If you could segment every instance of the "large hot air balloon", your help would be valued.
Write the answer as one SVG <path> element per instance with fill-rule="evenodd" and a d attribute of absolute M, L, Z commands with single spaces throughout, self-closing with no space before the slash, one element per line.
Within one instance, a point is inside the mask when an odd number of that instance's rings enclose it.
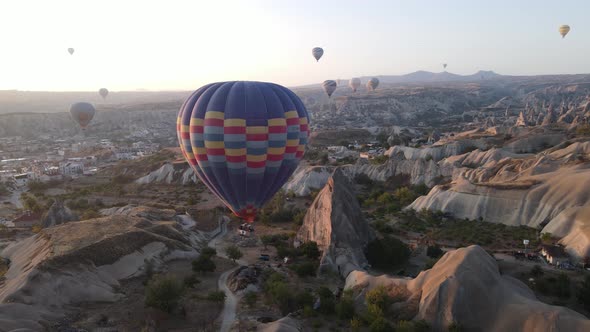
<path fill-rule="evenodd" d="M 561 34 L 562 38 L 566 38 L 564 37 L 569 33 L 570 29 L 569 25 L 561 25 L 559 28 L 559 33 Z"/>
<path fill-rule="evenodd" d="M 102 99 L 106 99 L 106 97 L 107 97 L 109 93 L 108 89 L 104 88 L 100 88 L 102 89 L 99 89 L 99 94 L 104 98 Z"/>
<path fill-rule="evenodd" d="M 316 47 L 312 49 L 312 54 L 316 61 L 320 61 L 319 60 L 323 55 L 324 54 L 324 50 L 323 49 L 319 47 Z"/>
<path fill-rule="evenodd" d="M 195 91 L 182 105 L 177 118 L 177 135 L 183 154 L 202 182 L 237 216 L 249 222 L 253 222 L 258 211 L 283 185 L 293 173 L 303 156 L 309 133 L 308 126 L 309 116 L 302 102 L 291 90 L 273 83 L 234 81 L 208 84 Z"/>
<path fill-rule="evenodd" d="M 358 88 L 361 84 L 361 82 L 360 78 L 352 78 L 349 82 L 349 86 L 352 88 L 353 92 L 356 92 Z"/>
<path fill-rule="evenodd" d="M 332 97 L 331 96 L 336 89 L 337 87 L 337 83 L 333 80 L 327 80 L 323 82 L 322 87 L 328 96 L 328 97 Z"/>
<path fill-rule="evenodd" d="M 74 48 L 68 48 L 68 51 L 70 55 L 73 55 L 74 51 Z"/>
<path fill-rule="evenodd" d="M 443 69 L 446 69 L 447 65 L 445 62 L 443 65 Z"/>
<path fill-rule="evenodd" d="M 373 77 L 368 81 L 366 85 L 368 90 L 373 91 L 377 88 L 379 84 L 379 80 L 377 78 Z"/>
<path fill-rule="evenodd" d="M 83 129 L 87 129 L 86 128 L 94 116 L 95 112 L 95 108 L 92 104 L 84 102 L 79 102 L 71 105 L 70 110 L 72 117 Z"/>

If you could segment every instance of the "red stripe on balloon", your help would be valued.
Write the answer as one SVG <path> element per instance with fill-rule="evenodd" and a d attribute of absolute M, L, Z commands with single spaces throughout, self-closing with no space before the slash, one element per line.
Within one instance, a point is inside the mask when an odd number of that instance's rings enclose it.
<path fill-rule="evenodd" d="M 247 141 L 264 141 L 268 140 L 268 134 L 247 134 L 246 137 Z"/>
<path fill-rule="evenodd" d="M 196 156 L 196 160 L 199 161 L 207 161 L 208 159 L 207 155 L 205 154 L 197 154 Z"/>
<path fill-rule="evenodd" d="M 268 129 L 269 133 L 286 133 L 287 131 L 287 127 L 285 126 L 269 126 Z"/>
<path fill-rule="evenodd" d="M 203 133 L 204 131 L 204 127 L 201 125 L 192 125 L 194 126 L 190 126 L 190 132 L 193 133 Z"/>
<path fill-rule="evenodd" d="M 285 149 L 285 153 L 293 153 L 297 151 L 298 147 L 299 146 L 287 146 Z"/>
<path fill-rule="evenodd" d="M 225 155 L 225 149 L 223 148 L 207 148 L 206 151 L 207 151 L 207 155 L 211 155 L 216 156 Z"/>
<path fill-rule="evenodd" d="M 308 125 L 306 124 L 301 124 L 300 127 L 300 131 L 307 131 L 308 129 Z"/>
<path fill-rule="evenodd" d="M 240 126 L 226 126 L 228 127 L 224 127 L 224 134 L 245 134 L 246 132 L 246 127 Z"/>
<path fill-rule="evenodd" d="M 226 156 L 226 160 L 229 162 L 243 162 L 247 160 L 246 155 L 240 156 L 228 156 L 230 155 Z"/>
<path fill-rule="evenodd" d="M 290 119 L 286 119 L 286 122 L 288 126 L 291 125 L 298 125 L 300 122 L 299 118 L 288 118 Z"/>
<path fill-rule="evenodd" d="M 268 154 L 267 156 L 267 160 L 272 161 L 279 161 L 283 160 L 284 157 L 283 154 Z"/>
<path fill-rule="evenodd" d="M 210 126 L 223 127 L 224 125 L 224 119 L 222 119 L 208 118 L 204 120 L 204 125 L 206 126 Z"/>
<path fill-rule="evenodd" d="M 181 138 L 184 139 L 190 139 L 190 133 L 186 132 L 181 132 Z"/>
<path fill-rule="evenodd" d="M 266 161 L 257 161 L 259 162 L 252 161 L 248 161 L 247 163 L 247 167 L 252 168 L 258 168 L 265 167 L 266 163 Z"/>

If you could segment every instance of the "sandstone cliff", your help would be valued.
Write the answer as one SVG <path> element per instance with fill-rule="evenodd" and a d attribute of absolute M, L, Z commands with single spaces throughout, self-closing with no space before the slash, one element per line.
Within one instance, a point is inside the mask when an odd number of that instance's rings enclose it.
<path fill-rule="evenodd" d="M 320 270 L 331 270 L 339 273 L 343 276 L 356 269 L 361 269 L 368 263 L 363 252 L 369 241 L 374 238 L 374 234 L 363 217 L 351 183 L 341 169 L 337 168 L 316 198 L 304 218 L 303 224 L 297 234 L 297 242 L 315 241 L 322 252 Z"/>
<path fill-rule="evenodd" d="M 458 322 L 467 330 L 492 332 L 517 331 L 589 331 L 590 321 L 582 315 L 567 308 L 545 304 L 537 300 L 534 294 L 525 284 L 514 278 L 500 275 L 496 261 L 478 246 L 471 246 L 446 253 L 430 270 L 423 271 L 414 279 L 404 279 L 385 276 L 372 276 L 362 271 L 354 271 L 346 278 L 346 288 L 353 288 L 360 292 L 359 302 L 367 291 L 378 286 L 385 286 L 389 295 L 395 299 L 391 309 L 408 319 L 427 320 L 435 331 L 443 330 L 453 322 Z"/>

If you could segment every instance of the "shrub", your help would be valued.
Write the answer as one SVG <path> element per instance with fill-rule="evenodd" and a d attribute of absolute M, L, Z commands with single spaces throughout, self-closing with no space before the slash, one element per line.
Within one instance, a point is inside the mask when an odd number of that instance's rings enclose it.
<path fill-rule="evenodd" d="M 579 303 L 583 305 L 586 310 L 590 310 L 590 275 L 587 275 L 584 280 L 581 284 L 576 293 L 577 293 L 577 299 Z"/>
<path fill-rule="evenodd" d="M 427 247 L 427 251 L 426 253 L 428 257 L 434 258 L 438 258 L 442 256 L 443 254 L 443 250 L 437 245 L 432 245 L 434 246 L 429 246 Z"/>
<path fill-rule="evenodd" d="M 209 247 L 208 246 L 203 248 L 202 247 L 200 255 L 206 257 L 211 257 L 216 255 L 217 253 L 215 248 Z"/>
<path fill-rule="evenodd" d="M 206 300 L 214 302 L 224 302 L 226 297 L 226 294 L 222 291 L 211 291 L 213 292 L 208 293 L 206 297 Z"/>
<path fill-rule="evenodd" d="M 308 307 L 312 308 L 312 307 L 314 303 L 314 298 L 312 294 L 308 291 L 305 290 L 300 292 L 295 296 L 295 300 L 297 307 L 302 308 Z"/>
<path fill-rule="evenodd" d="M 451 332 L 460 332 L 464 331 L 464 329 L 461 324 L 460 324 L 456 322 L 452 322 L 448 327 L 448 331 Z"/>
<path fill-rule="evenodd" d="M 194 273 L 184 278 L 184 286 L 188 288 L 193 288 L 198 284 L 201 282 Z"/>
<path fill-rule="evenodd" d="M 249 291 L 244 296 L 244 300 L 247 306 L 251 308 L 256 304 L 258 297 L 258 296 L 255 292 Z"/>
<path fill-rule="evenodd" d="M 299 248 L 298 247 L 299 252 L 306 256 L 307 258 L 312 259 L 314 260 L 319 258 L 320 254 L 320 252 L 316 242 L 312 241 L 311 241 L 303 243 Z"/>
<path fill-rule="evenodd" d="M 387 294 L 387 291 L 384 286 L 379 286 L 367 292 L 365 296 L 365 299 L 368 305 L 375 305 L 384 312 L 389 302 L 389 298 Z"/>
<path fill-rule="evenodd" d="M 175 278 L 170 276 L 156 278 L 147 284 L 145 303 L 147 306 L 156 308 L 166 312 L 171 312 L 176 307 L 183 292 L 183 284 Z"/>
<path fill-rule="evenodd" d="M 36 234 L 40 232 L 42 230 L 42 226 L 37 224 L 35 225 L 33 225 L 31 231 Z"/>
<path fill-rule="evenodd" d="M 215 270 L 216 266 L 214 262 L 212 261 L 210 257 L 200 255 L 197 259 L 192 262 L 192 267 L 193 271 L 198 272 L 204 273 L 205 272 L 212 272 Z"/>
<path fill-rule="evenodd" d="M 225 251 L 228 257 L 234 262 L 239 259 L 243 256 L 243 254 L 236 245 L 232 245 L 225 248 Z"/>
<path fill-rule="evenodd" d="M 345 294 L 340 298 L 340 300 L 336 305 L 335 309 L 337 316 L 341 319 L 351 319 L 353 318 L 355 313 L 354 302 L 352 296 Z"/>
<path fill-rule="evenodd" d="M 290 266 L 291 269 L 296 272 L 298 276 L 302 277 L 309 276 L 315 276 L 316 272 L 316 264 L 315 264 L 311 262 L 305 262 L 298 264 L 294 264 Z"/>
<path fill-rule="evenodd" d="M 389 323 L 383 317 L 379 317 L 372 321 L 372 322 L 369 327 L 369 331 L 372 332 L 388 332 L 393 331 L 393 330 Z"/>
<path fill-rule="evenodd" d="M 531 269 L 530 274 L 531 276 L 535 277 L 539 277 L 543 275 L 545 273 L 539 265 L 536 265 Z"/>
<path fill-rule="evenodd" d="M 352 331 L 355 332 L 359 331 L 361 329 L 362 325 L 362 321 L 360 318 L 356 317 L 350 320 L 350 326 Z"/>
<path fill-rule="evenodd" d="M 395 237 L 388 236 L 381 239 L 377 239 L 370 242 L 368 246 L 367 255 L 367 259 L 371 265 L 377 268 L 385 270 L 389 270 L 406 262 L 411 254 L 408 246 Z"/>
<path fill-rule="evenodd" d="M 99 218 L 102 216 L 97 210 L 93 209 L 87 209 L 82 213 L 81 218 L 81 220 L 86 220 L 90 219 Z"/>
<path fill-rule="evenodd" d="M 334 295 L 331 290 L 326 287 L 321 287 L 318 289 L 318 293 L 320 300 L 321 306 L 320 304 L 319 312 L 323 313 L 324 314 L 330 314 L 334 313 L 335 309 L 335 302 Z"/>

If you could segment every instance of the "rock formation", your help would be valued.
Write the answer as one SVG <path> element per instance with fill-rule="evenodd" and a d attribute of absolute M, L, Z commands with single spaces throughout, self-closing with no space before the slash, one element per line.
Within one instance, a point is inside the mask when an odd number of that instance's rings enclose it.
<path fill-rule="evenodd" d="M 196 183 L 198 181 L 193 169 L 189 165 L 186 161 L 180 161 L 178 162 L 170 163 L 166 163 L 156 170 L 136 180 L 136 183 L 141 184 L 159 183 L 162 184 L 175 184 L 186 185 Z"/>
<path fill-rule="evenodd" d="M 367 290 L 383 285 L 390 296 L 396 299 L 392 308 L 406 319 L 426 320 L 435 331 L 444 331 L 452 322 L 457 322 L 467 331 L 503 332 L 508 331 L 590 331 L 590 320 L 578 313 L 564 307 L 554 306 L 540 302 L 526 285 L 517 279 L 499 274 L 497 262 L 479 246 L 471 246 L 446 253 L 430 270 L 423 271 L 414 279 L 404 279 L 385 276 L 374 277 L 362 271 L 354 271 L 346 278 L 346 288 L 353 288 L 360 292 L 357 299 L 362 300 Z"/>
<path fill-rule="evenodd" d="M 333 170 L 332 168 L 324 166 L 309 166 L 303 164 L 299 166 L 290 179 L 283 187 L 284 190 L 288 192 L 292 191 L 298 196 L 307 196 L 314 190 L 318 190 L 324 187 L 330 176 Z"/>
<path fill-rule="evenodd" d="M 374 238 L 374 234 L 364 219 L 352 185 L 341 169 L 337 168 L 316 198 L 304 218 L 303 224 L 297 234 L 296 241 L 300 243 L 311 241 L 315 241 L 322 252 L 320 270 L 331 270 L 339 273 L 344 277 L 350 272 L 356 269 L 362 269 L 367 263 L 364 251 L 369 242 Z"/>
<path fill-rule="evenodd" d="M 42 331 L 46 319 L 56 319 L 65 314 L 65 308 L 80 301 L 89 302 L 108 302 L 117 301 L 122 295 L 117 292 L 120 280 L 141 275 L 145 272 L 146 261 L 152 261 L 156 267 L 162 262 L 174 259 L 196 257 L 199 253 L 194 249 L 192 237 L 173 221 L 161 221 L 161 215 L 149 215 L 154 209 L 137 207 L 125 209 L 127 215 L 118 215 L 114 212 L 111 216 L 78 222 L 71 222 L 44 229 L 39 233 L 7 247 L 0 254 L 11 261 L 0 291 L 0 330 L 6 326 L 17 328 L 26 327 L 34 331 Z"/>

